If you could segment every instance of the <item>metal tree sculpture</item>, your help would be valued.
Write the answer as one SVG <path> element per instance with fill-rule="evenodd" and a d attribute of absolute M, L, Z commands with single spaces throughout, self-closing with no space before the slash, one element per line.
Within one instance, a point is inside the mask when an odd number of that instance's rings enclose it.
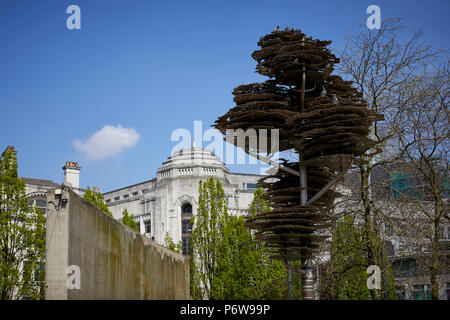
<path fill-rule="evenodd" d="M 348 170 L 356 158 L 370 148 L 374 147 L 374 141 L 368 138 L 370 127 L 373 121 L 382 119 L 382 116 L 368 109 L 362 95 L 347 81 L 336 75 L 332 75 L 333 65 L 340 61 L 327 47 L 332 41 L 322 41 L 307 37 L 299 30 L 292 30 L 287 27 L 285 31 L 276 30 L 260 39 L 258 43 L 261 49 L 253 52 L 252 57 L 258 62 L 256 72 L 271 78 L 265 82 L 238 86 L 233 91 L 236 106 L 216 121 L 214 127 L 226 135 L 228 129 L 279 129 L 279 151 L 295 149 L 299 156 L 298 162 L 286 161 L 279 165 L 278 173 L 262 178 L 259 184 L 266 190 L 264 196 L 269 202 L 273 210 L 269 213 L 258 215 L 247 220 L 248 226 L 256 230 L 256 238 L 265 243 L 271 251 L 272 256 L 283 261 L 289 266 L 289 261 L 301 261 L 303 265 L 303 299 L 313 299 L 313 294 L 311 260 L 320 243 L 326 236 L 317 233 L 330 224 L 330 209 L 338 193 L 330 189 Z M 231 140 L 236 146 L 243 147 L 248 154 L 253 155 L 261 150 L 251 150 L 249 143 L 238 145 L 238 139 Z M 267 154 L 276 151 L 269 148 Z"/>

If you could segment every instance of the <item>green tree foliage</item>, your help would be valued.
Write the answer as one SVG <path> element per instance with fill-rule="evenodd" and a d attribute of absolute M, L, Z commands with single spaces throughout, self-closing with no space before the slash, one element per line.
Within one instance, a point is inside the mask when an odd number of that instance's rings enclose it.
<path fill-rule="evenodd" d="M 330 280 L 332 285 L 328 294 L 328 298 L 343 300 L 367 300 L 371 299 L 371 293 L 367 286 L 366 260 L 365 256 L 364 235 L 363 231 L 358 227 L 350 216 L 346 216 L 342 220 L 338 221 L 333 238 L 333 245 L 331 255 L 331 260 L 332 267 L 329 274 Z"/>
<path fill-rule="evenodd" d="M 166 232 L 165 241 L 165 246 L 171 250 L 177 253 L 182 253 L 182 242 L 180 241 L 177 243 L 174 242 L 170 235 L 170 233 Z"/>
<path fill-rule="evenodd" d="M 125 208 L 122 213 L 122 223 L 127 226 L 136 231 L 139 232 L 139 229 L 137 224 L 134 218 L 133 214 L 129 214 L 126 208 Z"/>
<path fill-rule="evenodd" d="M 338 221 L 333 235 L 330 264 L 327 271 L 327 281 L 325 291 L 325 295 L 328 299 L 349 300 L 369 300 L 374 298 L 367 286 L 367 280 L 369 276 L 367 273 L 367 265 L 365 237 L 365 231 L 363 227 L 357 225 L 352 217 L 347 215 L 342 219 Z M 379 266 L 381 271 L 381 283 L 382 287 L 380 291 L 382 297 L 386 299 L 391 299 L 395 298 L 395 288 L 392 269 L 386 254 L 381 252 L 379 253 L 383 258 L 383 264 Z M 378 248 L 382 248 L 380 237 L 376 237 L 379 243 Z"/>
<path fill-rule="evenodd" d="M 92 191 L 89 186 L 88 186 L 83 196 L 85 200 L 87 200 L 93 204 L 101 210 L 111 216 L 112 216 L 112 214 L 108 208 L 108 206 L 104 200 L 103 196 L 101 192 L 97 192 L 96 188 L 94 187 Z"/>
<path fill-rule="evenodd" d="M 245 225 L 244 217 L 227 216 L 223 232 L 224 237 L 220 247 L 220 258 L 218 262 L 218 276 L 214 278 L 214 283 L 216 288 L 220 288 L 215 298 L 220 299 L 283 299 L 287 286 L 285 269 L 282 263 L 271 259 L 265 254 L 265 250 L 260 243 L 256 242 L 249 229 Z"/>
<path fill-rule="evenodd" d="M 259 270 L 256 285 L 252 288 L 252 292 L 254 299 L 281 299 L 288 298 L 288 287 L 287 270 L 281 261 L 270 258 L 265 243 L 257 241 L 251 232 L 251 238 L 254 245 L 254 249 L 257 254 Z M 254 192 L 254 196 L 249 208 L 249 217 L 253 217 L 261 214 L 270 212 L 271 208 L 266 200 L 263 199 L 264 190 L 259 187 Z M 292 291 L 292 299 L 301 299 L 301 275 L 292 271 L 291 275 Z"/>
<path fill-rule="evenodd" d="M 44 299 L 44 280 L 45 275 L 43 269 L 45 262 L 46 217 L 44 211 L 28 207 L 28 200 L 25 193 L 25 183 L 18 176 L 16 153 L 11 149 L 7 149 L 0 158 L 0 300 L 21 299 Z"/>
<path fill-rule="evenodd" d="M 199 192 L 199 208 L 197 214 L 193 219 L 194 229 L 191 238 L 191 294 L 194 299 L 282 299 L 286 294 L 286 272 L 281 262 L 271 260 L 266 254 L 262 244 L 256 242 L 250 230 L 246 227 L 244 218 L 229 215 L 225 203 L 225 195 L 220 182 L 211 178 L 204 182 L 200 181 Z M 271 209 L 261 200 L 261 190 L 255 193 L 256 199 L 251 207 L 251 211 Z"/>
<path fill-rule="evenodd" d="M 193 231 L 191 237 L 191 257 L 190 261 L 191 291 L 191 296 L 195 299 L 214 299 L 220 296 L 220 289 L 215 286 L 219 283 L 214 279 L 220 276 L 219 262 L 222 237 L 221 231 L 224 229 L 225 217 L 228 215 L 225 203 L 224 191 L 219 181 L 215 184 L 214 179 L 211 178 L 204 182 L 200 179 L 199 186 L 199 193 L 198 210 L 197 215 L 192 217 Z"/>
<path fill-rule="evenodd" d="M 380 267 L 381 271 L 382 283 L 381 282 L 382 287 L 381 291 L 383 299 L 388 300 L 393 300 L 397 299 L 395 289 L 395 285 L 394 274 L 391 262 L 388 257 L 386 250 L 384 246 L 380 246 L 382 251 L 382 263 Z"/>
<path fill-rule="evenodd" d="M 271 209 L 267 201 L 263 199 L 264 190 L 262 188 L 258 187 L 254 192 L 254 197 L 249 207 L 249 216 L 252 217 L 257 216 L 255 215 L 266 213 L 271 211 Z"/>

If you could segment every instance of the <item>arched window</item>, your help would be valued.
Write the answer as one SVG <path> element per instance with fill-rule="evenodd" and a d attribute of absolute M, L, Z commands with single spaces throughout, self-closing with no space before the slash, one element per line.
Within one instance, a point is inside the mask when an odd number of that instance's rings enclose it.
<path fill-rule="evenodd" d="M 43 211 L 46 215 L 46 199 L 42 198 L 30 198 L 28 201 L 28 205 L 30 208 L 35 207 L 35 208 L 43 210 Z"/>
<path fill-rule="evenodd" d="M 181 212 L 185 214 L 192 214 L 192 205 L 190 203 L 186 203 L 182 205 Z"/>
<path fill-rule="evenodd" d="M 182 238 L 182 253 L 185 255 L 189 255 L 190 247 L 190 239 L 192 231 L 191 216 L 192 218 L 192 205 L 189 203 L 184 203 L 181 207 L 181 216 Z"/>

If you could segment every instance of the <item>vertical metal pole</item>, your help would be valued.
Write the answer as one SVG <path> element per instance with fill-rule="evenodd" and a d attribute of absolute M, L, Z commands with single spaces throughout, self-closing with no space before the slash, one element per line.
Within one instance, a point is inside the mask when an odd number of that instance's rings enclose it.
<path fill-rule="evenodd" d="M 300 204 L 302 205 L 306 205 L 307 203 L 307 176 L 306 167 L 301 165 L 299 166 L 300 176 Z M 301 158 L 299 154 L 299 161 L 301 161 Z"/>
<path fill-rule="evenodd" d="M 304 300 L 314 300 L 313 287 L 313 278 L 312 263 L 312 259 L 310 258 L 306 260 L 306 263 L 303 269 L 305 272 L 302 277 L 302 296 Z M 300 195 L 301 205 L 306 205 L 307 201 L 307 175 L 305 166 L 300 166 Z M 298 160 L 301 161 L 300 155 Z"/>
<path fill-rule="evenodd" d="M 302 278 L 302 296 L 304 300 L 314 300 L 313 291 L 313 284 L 312 263 L 312 259 L 307 259 L 306 263 L 303 269 L 305 272 Z M 300 188 L 300 201 L 301 205 L 306 205 L 307 201 L 307 176 L 306 167 L 300 165 L 300 163 L 302 160 L 301 155 L 299 154 Z M 304 111 L 305 103 L 306 74 L 305 65 L 303 65 L 302 72 L 301 102 L 301 108 L 302 112 Z M 302 41 L 302 45 L 304 45 L 305 38 L 303 37 Z"/>

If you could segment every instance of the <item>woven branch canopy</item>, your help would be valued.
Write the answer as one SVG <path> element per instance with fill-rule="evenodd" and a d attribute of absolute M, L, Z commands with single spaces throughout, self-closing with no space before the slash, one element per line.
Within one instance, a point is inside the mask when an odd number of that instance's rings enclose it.
<path fill-rule="evenodd" d="M 257 135 L 260 129 L 279 129 L 279 147 L 279 151 L 294 149 L 301 155 L 302 161 L 301 165 L 307 168 L 308 200 L 312 197 L 336 176 L 336 172 L 345 167 L 358 156 L 375 146 L 375 142 L 368 138 L 371 122 L 382 120 L 383 116 L 369 109 L 361 93 L 348 81 L 344 81 L 339 75 L 332 75 L 334 64 L 339 63 L 339 59 L 326 48 L 332 41 L 322 41 L 308 37 L 299 30 L 288 29 L 284 31 L 276 30 L 260 39 L 258 43 L 260 49 L 253 52 L 252 56 L 257 62 L 257 72 L 271 79 L 264 82 L 241 85 L 233 90 L 235 106 L 224 115 L 218 118 L 213 126 L 224 134 L 229 129 L 254 129 Z M 317 232 L 330 224 L 330 208 L 338 194 L 330 189 L 312 205 L 301 205 L 299 178 L 279 169 L 276 174 L 262 178 L 258 184 L 266 190 L 264 197 L 273 209 L 270 213 L 263 213 L 247 219 L 248 226 L 256 230 L 256 238 L 266 243 L 275 258 L 287 261 L 301 260 L 309 258 L 316 252 L 318 245 L 325 237 Z M 238 138 L 230 141 L 247 151 L 255 147 L 247 140 L 243 146 L 238 144 Z M 283 165 L 299 171 L 299 163 L 284 161 Z M 269 136 L 267 140 L 267 154 L 278 150 L 271 150 L 272 143 Z M 305 90 L 303 107 L 302 98 L 303 72 L 305 76 Z"/>

